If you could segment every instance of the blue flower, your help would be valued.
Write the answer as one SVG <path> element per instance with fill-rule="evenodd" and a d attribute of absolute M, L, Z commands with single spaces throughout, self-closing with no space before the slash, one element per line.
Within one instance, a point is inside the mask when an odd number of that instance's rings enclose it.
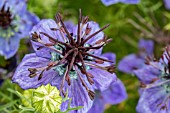
<path fill-rule="evenodd" d="M 141 85 L 142 92 L 136 109 L 138 113 L 170 113 L 170 108 L 169 104 L 170 102 L 169 98 L 170 94 L 170 46 L 168 47 L 167 47 L 160 60 L 158 61 L 148 61 L 148 65 L 147 65 L 140 69 L 135 71 L 135 72 L 142 79 L 140 79 L 142 84 Z"/>
<path fill-rule="evenodd" d="M 26 10 L 26 1 L 22 0 L 1 0 L 0 3 L 0 55 L 4 56 L 7 59 L 12 58 L 10 57 L 14 56 L 18 49 L 20 39 L 25 37 L 29 35 L 29 31 L 32 29 L 33 25 L 37 23 L 39 19 L 37 17 Z"/>
<path fill-rule="evenodd" d="M 118 67 L 119 70 L 126 73 L 133 74 L 134 70 L 136 70 L 142 68 L 145 64 L 145 58 L 148 56 L 152 56 L 154 47 L 154 45 L 153 41 L 149 40 L 146 40 L 142 39 L 139 42 L 138 46 L 139 50 L 139 53 L 135 54 L 131 54 L 127 56 L 126 56 L 119 62 Z"/>
<path fill-rule="evenodd" d="M 97 90 L 96 93 L 96 94 L 92 108 L 87 112 L 89 113 L 103 113 L 104 111 L 104 106 L 107 104 L 113 104 L 111 105 L 117 104 L 123 101 L 127 98 L 127 94 L 124 86 L 122 82 L 118 79 L 117 81 L 113 81 L 110 85 L 109 88 L 103 91 L 101 91 Z M 102 55 L 106 57 L 110 60 L 116 61 L 115 60 L 115 54 L 111 53 L 106 53 Z"/>
<path fill-rule="evenodd" d="M 136 4 L 140 2 L 140 0 L 101 0 L 104 5 L 107 6 L 118 3 L 119 2 L 127 4 Z"/>
<path fill-rule="evenodd" d="M 166 9 L 170 10 L 170 1 L 168 0 L 164 0 L 164 4 L 166 8 Z"/>
<path fill-rule="evenodd" d="M 117 77 L 114 73 L 115 68 L 113 64 L 113 61 L 106 57 L 101 54 L 103 46 L 111 41 L 111 40 L 106 37 L 102 31 L 109 26 L 107 25 L 100 29 L 97 23 L 92 21 L 88 22 L 88 17 L 86 16 L 82 18 L 81 13 L 80 15 L 78 25 L 71 27 L 70 23 L 64 23 L 61 18 L 61 15 L 58 13 L 55 20 L 49 19 L 42 20 L 34 27 L 30 33 L 31 40 L 35 53 L 29 54 L 25 56 L 20 64 L 17 68 L 12 79 L 14 82 L 19 84 L 21 88 L 26 89 L 32 88 L 36 88 L 43 84 L 51 83 L 51 85 L 55 86 L 59 89 L 63 98 L 68 90 L 68 97 L 72 99 L 71 107 L 83 106 L 83 108 L 75 112 L 81 113 L 85 113 L 91 108 L 95 94 L 94 91 L 96 90 L 103 91 L 107 89 L 113 81 L 115 81 Z M 61 106 L 61 110 L 66 110 L 68 106 L 68 102 L 66 100 Z"/>

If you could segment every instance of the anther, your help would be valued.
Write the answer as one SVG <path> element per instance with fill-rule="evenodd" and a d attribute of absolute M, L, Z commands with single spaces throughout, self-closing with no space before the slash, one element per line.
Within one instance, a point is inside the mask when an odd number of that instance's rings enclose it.
<path fill-rule="evenodd" d="M 88 89 L 88 94 L 91 100 L 94 100 L 95 94 L 93 91 L 89 90 Z"/>

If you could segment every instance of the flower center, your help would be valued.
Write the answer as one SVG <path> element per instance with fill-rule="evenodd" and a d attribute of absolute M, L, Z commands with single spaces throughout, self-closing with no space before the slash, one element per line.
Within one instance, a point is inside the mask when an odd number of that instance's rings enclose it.
<path fill-rule="evenodd" d="M 6 11 L 5 8 L 6 4 L 5 2 L 0 11 L 0 26 L 5 29 L 6 29 L 10 26 L 12 19 L 12 15 L 10 11 L 10 10 L 9 6 Z"/>
<path fill-rule="evenodd" d="M 61 85 L 61 90 L 63 93 L 63 86 L 65 81 L 67 81 L 68 85 L 71 85 L 71 79 L 75 79 L 79 78 L 82 83 L 82 84 L 88 92 L 90 98 L 94 100 L 94 92 L 93 92 L 88 88 L 82 75 L 83 74 L 85 75 L 88 81 L 91 85 L 94 84 L 93 78 L 95 77 L 86 71 L 90 69 L 90 67 L 92 67 L 99 68 L 103 70 L 105 70 L 112 73 L 115 69 L 114 65 L 104 67 L 96 64 L 102 64 L 105 62 L 109 62 L 113 63 L 113 62 L 107 59 L 102 58 L 98 56 L 94 55 L 94 51 L 101 48 L 106 44 L 112 41 L 105 36 L 97 41 L 92 45 L 85 43 L 89 40 L 102 31 L 108 27 L 108 25 L 105 26 L 99 30 L 90 35 L 88 34 L 91 32 L 91 28 L 89 26 L 87 22 L 88 21 L 88 17 L 84 17 L 82 20 L 81 11 L 79 19 L 77 32 L 76 36 L 73 36 L 73 33 L 69 33 L 64 23 L 61 18 L 61 15 L 58 13 L 56 16 L 56 22 L 59 28 L 60 29 L 52 28 L 50 29 L 53 30 L 59 30 L 64 42 L 59 41 L 44 32 L 40 32 L 40 34 L 45 36 L 49 39 L 50 43 L 45 43 L 41 40 L 41 36 L 35 32 L 33 33 L 32 34 L 32 40 L 36 42 L 38 42 L 44 45 L 38 48 L 39 49 L 44 48 L 42 47 L 47 47 L 55 51 L 51 53 L 51 61 L 46 68 L 41 68 L 42 70 L 39 75 L 39 79 L 41 79 L 43 75 L 43 72 L 47 70 L 52 69 L 58 72 L 60 76 L 64 76 Z M 37 75 L 37 69 L 31 69 L 33 68 L 29 69 L 30 73 L 30 77 L 33 77 Z M 83 33 L 82 29 L 85 24 L 87 24 L 85 31 Z"/>

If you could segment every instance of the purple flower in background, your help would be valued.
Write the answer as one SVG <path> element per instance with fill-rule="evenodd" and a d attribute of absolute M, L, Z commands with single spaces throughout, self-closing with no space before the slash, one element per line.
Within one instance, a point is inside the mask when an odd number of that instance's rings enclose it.
<path fill-rule="evenodd" d="M 138 113 L 170 113 L 170 99 L 169 101 L 170 93 L 170 46 L 168 47 L 167 47 L 162 57 L 159 61 L 152 61 L 148 62 L 148 65 L 147 65 L 141 69 L 137 70 L 136 69 L 136 74 L 138 74 L 144 79 L 141 79 L 143 92 L 142 92 L 136 109 Z"/>
<path fill-rule="evenodd" d="M 104 56 L 101 54 L 103 46 L 111 41 L 111 40 L 106 37 L 102 31 L 109 26 L 107 25 L 100 29 L 98 24 L 92 21 L 88 22 L 88 16 L 82 17 L 80 11 L 80 15 L 78 25 L 71 27 L 69 23 L 64 24 L 59 13 L 56 16 L 55 21 L 50 19 L 42 20 L 34 27 L 30 33 L 31 38 L 33 47 L 36 53 L 26 55 L 23 59 L 21 63 L 18 67 L 12 79 L 14 82 L 19 84 L 23 89 L 36 88 L 43 84 L 51 83 L 51 85 L 55 86 L 59 89 L 62 96 L 65 96 L 66 91 L 68 90 L 68 95 L 72 100 L 71 107 L 83 106 L 83 108 L 75 112 L 81 113 L 85 113 L 91 108 L 95 94 L 94 91 L 96 90 L 103 91 L 107 89 L 113 81 L 117 81 L 116 76 L 114 73 L 115 68 L 112 60 L 108 59 L 112 56 Z M 66 110 L 68 106 L 68 102 L 64 102 L 61 107 L 61 110 Z"/>
<path fill-rule="evenodd" d="M 130 4 L 136 4 L 140 2 L 140 0 L 101 0 L 104 5 L 107 6 L 121 2 L 121 3 Z"/>
<path fill-rule="evenodd" d="M 166 9 L 170 10 L 170 0 L 164 0 L 164 4 L 166 8 Z"/>
<path fill-rule="evenodd" d="M 122 82 L 118 79 L 118 80 L 114 82 L 114 80 L 111 84 L 109 88 L 101 92 L 102 91 L 97 90 L 96 93 L 96 94 L 92 108 L 86 113 L 103 113 L 104 111 L 104 106 L 107 104 L 117 104 L 121 102 L 127 98 L 127 95 L 126 90 Z M 110 60 L 114 61 L 114 62 L 116 61 L 116 57 L 115 54 L 111 53 L 106 53 L 102 55 L 106 57 Z"/>
<path fill-rule="evenodd" d="M 26 10 L 26 1 L 22 0 L 1 0 L 0 3 L 0 55 L 4 56 L 7 59 L 11 58 L 17 52 L 19 45 L 19 43 L 20 39 L 25 37 L 29 35 L 28 32 L 32 29 L 33 25 L 37 23 L 39 19 L 37 17 Z"/>
<path fill-rule="evenodd" d="M 140 51 L 136 54 L 131 54 L 127 56 L 126 56 L 119 62 L 118 67 L 119 70 L 126 73 L 133 74 L 134 70 L 136 70 L 142 68 L 145 64 L 145 58 L 148 56 L 152 56 L 153 54 L 154 45 L 153 41 L 149 40 L 140 39 L 138 46 L 139 50 Z"/>

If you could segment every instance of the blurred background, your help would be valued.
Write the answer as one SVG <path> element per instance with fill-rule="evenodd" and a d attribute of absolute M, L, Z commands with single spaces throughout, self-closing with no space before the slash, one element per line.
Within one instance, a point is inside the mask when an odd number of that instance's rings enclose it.
<path fill-rule="evenodd" d="M 138 40 L 141 38 L 145 38 L 154 39 L 147 34 L 145 34 L 141 28 L 148 30 L 144 23 L 141 22 L 141 19 L 143 19 L 157 29 L 157 33 L 162 32 L 169 36 L 168 31 L 170 28 L 170 15 L 169 11 L 165 8 L 163 0 L 141 0 L 139 4 L 127 4 L 119 3 L 108 6 L 106 6 L 99 0 L 28 0 L 28 10 L 36 14 L 42 19 L 47 18 L 51 18 L 53 19 L 56 12 L 60 12 L 65 20 L 70 20 L 77 24 L 78 14 L 78 10 L 82 8 L 82 15 L 89 15 L 90 20 L 98 22 L 101 27 L 109 23 L 110 25 L 104 32 L 108 37 L 113 39 L 113 41 L 104 47 L 104 52 L 114 52 L 116 55 L 116 59 L 117 63 L 125 56 L 131 53 L 137 53 L 138 49 Z M 128 99 L 120 104 L 112 106 L 107 104 L 106 107 L 105 113 L 134 113 L 137 111 L 135 110 L 138 100 L 139 96 L 138 91 L 139 84 L 137 79 L 135 76 L 126 74 L 118 71 L 116 71 L 117 76 L 122 80 L 125 85 L 128 95 Z M 27 46 L 31 46 L 29 42 L 29 38 L 25 39 L 22 39 L 17 57 L 21 60 L 25 54 L 31 52 Z M 160 57 L 162 52 L 161 48 L 164 44 L 157 41 L 155 43 L 155 57 Z M 4 58 L 0 55 L 0 67 L 8 67 L 8 61 L 6 62 Z M 155 36 L 155 32 L 150 32 Z M 134 16 L 138 14 L 141 16 Z M 28 45 L 24 44 L 27 43 Z"/>

